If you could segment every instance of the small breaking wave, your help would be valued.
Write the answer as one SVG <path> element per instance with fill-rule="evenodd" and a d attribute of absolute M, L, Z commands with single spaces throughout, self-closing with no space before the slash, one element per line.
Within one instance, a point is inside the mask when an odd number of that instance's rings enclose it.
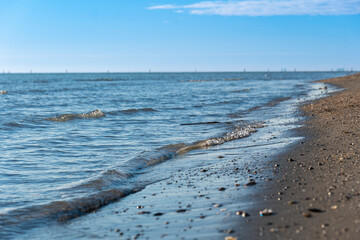
<path fill-rule="evenodd" d="M 106 117 L 106 116 L 103 112 L 98 109 L 88 113 L 76 114 L 63 114 L 59 116 L 48 118 L 44 120 L 60 122 L 64 122 L 77 119 L 95 119 L 99 118 Z"/>
<path fill-rule="evenodd" d="M 138 181 L 136 178 L 144 169 L 161 163 L 194 150 L 202 149 L 206 149 L 212 146 L 219 145 L 237 139 L 248 137 L 258 129 L 265 126 L 261 123 L 243 123 L 234 127 L 232 131 L 226 133 L 221 136 L 195 142 L 191 144 L 180 143 L 176 144 L 170 144 L 150 151 L 146 151 L 134 158 L 116 167 L 116 169 L 110 169 L 103 172 L 95 178 L 87 180 L 74 186 L 61 189 L 66 192 L 86 194 L 85 196 L 66 200 L 51 202 L 43 205 L 31 206 L 26 208 L 14 210 L 0 215 L 0 238 L 2 237 L 1 232 L 9 233 L 14 232 L 18 233 L 30 228 L 39 226 L 49 221 L 58 221 L 63 222 L 95 211 L 102 207 L 119 200 L 128 195 L 140 191 L 149 184 L 160 179 L 154 179 L 150 181 Z"/>
<path fill-rule="evenodd" d="M 174 145 L 169 145 L 162 148 L 162 149 L 166 149 L 170 150 L 167 154 L 162 156 L 161 158 L 155 159 L 150 160 L 145 166 L 153 165 L 163 161 L 174 157 L 178 155 L 182 155 L 194 150 L 202 149 L 206 149 L 212 146 L 219 145 L 234 140 L 250 136 L 252 133 L 256 132 L 258 128 L 264 127 L 263 123 L 254 123 L 250 124 L 243 124 L 236 126 L 234 130 L 223 135 L 219 137 L 216 137 L 204 140 L 201 140 L 189 145 L 182 143 Z"/>

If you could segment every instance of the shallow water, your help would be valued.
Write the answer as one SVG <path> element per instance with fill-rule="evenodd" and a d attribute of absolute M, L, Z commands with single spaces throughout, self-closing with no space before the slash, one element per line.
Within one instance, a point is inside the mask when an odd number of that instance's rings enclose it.
<path fill-rule="evenodd" d="M 295 118 L 293 108 L 289 113 L 289 108 L 271 108 L 284 101 L 293 101 L 302 96 L 307 96 L 322 85 L 308 84 L 314 80 L 345 75 L 347 73 L 326 72 L 304 73 L 191 73 L 111 74 L 0 74 L 0 91 L 7 91 L 0 95 L 0 124 L 2 153 L 0 157 L 0 236 L 15 236 L 40 225 L 52 224 L 50 220 L 64 221 L 86 214 L 120 199 L 125 196 L 139 191 L 148 185 L 168 177 L 180 167 L 185 169 L 210 163 L 190 161 L 176 161 L 170 164 L 163 165 L 182 156 L 198 159 L 209 154 L 213 147 L 231 141 L 231 149 L 249 144 L 248 136 L 260 130 L 265 133 L 267 127 L 276 124 L 285 125 Z M 276 121 L 273 115 L 280 116 L 286 113 L 286 118 Z M 161 166 L 166 166 L 166 170 L 161 170 Z"/>

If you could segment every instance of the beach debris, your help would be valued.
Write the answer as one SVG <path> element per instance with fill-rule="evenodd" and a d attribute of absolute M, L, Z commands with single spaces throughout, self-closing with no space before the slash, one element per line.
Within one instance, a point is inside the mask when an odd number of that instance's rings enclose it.
<path fill-rule="evenodd" d="M 139 211 L 138 214 L 150 214 L 152 212 L 146 211 Z"/>
<path fill-rule="evenodd" d="M 217 208 L 222 206 L 222 204 L 213 204 L 213 207 Z"/>
<path fill-rule="evenodd" d="M 295 160 L 291 158 L 289 158 L 288 161 L 290 162 L 294 162 Z"/>
<path fill-rule="evenodd" d="M 305 212 L 301 214 L 303 215 L 303 216 L 307 218 L 309 218 L 313 216 L 309 213 Z"/>
<path fill-rule="evenodd" d="M 227 234 L 231 234 L 235 232 L 234 231 L 233 229 L 230 229 L 226 231 Z"/>
<path fill-rule="evenodd" d="M 335 210 L 339 207 L 336 205 L 335 205 L 331 206 L 332 211 L 333 210 Z"/>
<path fill-rule="evenodd" d="M 244 218 L 250 216 L 249 214 L 243 211 L 238 211 L 237 210 L 236 215 L 244 217 Z"/>
<path fill-rule="evenodd" d="M 224 158 L 226 157 L 219 155 L 221 156 L 218 156 L 219 159 Z"/>
<path fill-rule="evenodd" d="M 203 170 L 200 170 L 200 172 L 207 172 L 209 170 L 205 169 L 201 169 Z"/>
<path fill-rule="evenodd" d="M 298 203 L 297 201 L 288 201 L 289 206 L 290 205 L 294 205 Z"/>
<path fill-rule="evenodd" d="M 269 216 L 273 215 L 273 210 L 269 208 L 268 210 L 267 208 L 263 210 L 259 212 L 259 213 L 261 217 L 265 216 Z"/>
<path fill-rule="evenodd" d="M 1 91 L 0 92 L 0 96 L 2 94 L 6 94 L 8 92 L 4 90 L 3 90 Z"/>
<path fill-rule="evenodd" d="M 244 185 L 244 187 L 246 187 L 256 185 L 256 183 L 252 178 L 249 182 Z"/>
<path fill-rule="evenodd" d="M 221 191 L 225 191 L 227 189 L 225 187 L 221 187 L 217 190 Z"/>
<path fill-rule="evenodd" d="M 272 228 L 271 227 L 270 232 L 279 232 L 279 229 L 277 228 Z"/>
<path fill-rule="evenodd" d="M 141 205 L 140 205 L 136 207 L 138 208 L 136 209 L 141 209 L 145 207 Z"/>
<path fill-rule="evenodd" d="M 316 213 L 320 213 L 325 212 L 323 210 L 316 208 L 309 208 L 308 211 Z"/>
<path fill-rule="evenodd" d="M 227 238 L 226 236 L 224 240 L 237 240 L 237 237 L 229 236 L 227 236 Z"/>
<path fill-rule="evenodd" d="M 329 226 L 329 224 L 327 223 L 323 224 L 321 224 L 321 228 L 325 228 Z"/>

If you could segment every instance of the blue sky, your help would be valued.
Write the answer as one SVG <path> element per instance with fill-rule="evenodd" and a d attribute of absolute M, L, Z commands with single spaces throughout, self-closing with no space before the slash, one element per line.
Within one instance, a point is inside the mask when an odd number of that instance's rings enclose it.
<path fill-rule="evenodd" d="M 21 72 L 65 72 L 103 72 L 108 70 L 112 72 L 153 71 L 215 71 L 270 70 L 277 71 L 284 68 L 291 70 L 327 70 L 341 68 L 360 70 L 360 0 L 245 0 L 241 1 L 159 0 L 139 0 L 133 1 L 117 0 L 0 0 L 0 71 Z"/>

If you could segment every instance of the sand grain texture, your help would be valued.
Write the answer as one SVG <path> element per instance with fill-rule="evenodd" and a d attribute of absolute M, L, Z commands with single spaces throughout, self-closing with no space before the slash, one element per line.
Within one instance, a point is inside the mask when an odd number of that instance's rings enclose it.
<path fill-rule="evenodd" d="M 269 165 L 279 164 L 279 171 L 274 174 L 276 181 L 263 190 L 263 201 L 257 204 L 275 209 L 276 215 L 265 218 L 257 218 L 248 225 L 252 239 L 260 235 L 264 239 L 358 239 L 360 232 L 360 90 L 360 74 L 350 76 L 325 80 L 321 81 L 346 89 L 330 96 L 307 104 L 302 107 L 304 114 L 308 117 L 304 126 L 297 131 L 306 138 L 289 152 L 277 157 Z"/>

